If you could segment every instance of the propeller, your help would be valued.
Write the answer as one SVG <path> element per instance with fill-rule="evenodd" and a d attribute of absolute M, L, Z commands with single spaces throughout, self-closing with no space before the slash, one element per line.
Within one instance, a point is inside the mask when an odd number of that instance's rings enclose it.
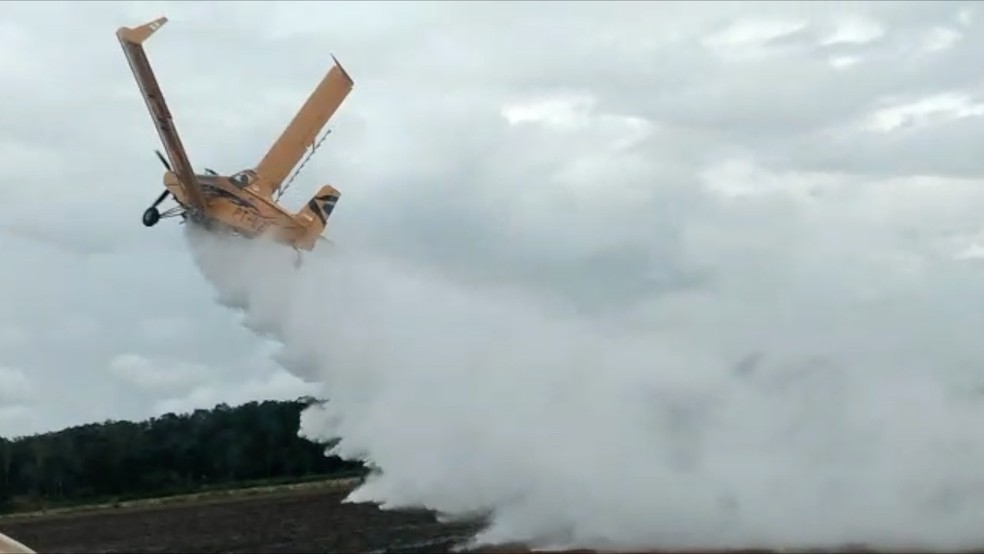
<path fill-rule="evenodd" d="M 157 156 L 161 162 L 168 171 L 172 171 L 172 170 L 168 161 L 167 160 L 159 150 L 155 150 L 155 152 Z"/>
<path fill-rule="evenodd" d="M 167 159 L 159 150 L 155 150 L 155 153 L 160 161 L 167 171 L 173 171 Z M 170 192 L 166 189 L 156 200 L 153 204 L 153 208 L 157 206 L 166 199 Z M 205 168 L 205 172 L 212 175 L 218 175 L 215 171 L 209 168 Z"/>
<path fill-rule="evenodd" d="M 162 202 L 166 199 L 170 192 L 166 187 L 165 189 L 152 205 L 152 207 L 156 207 Z M 155 150 L 156 155 L 167 170 L 171 172 L 171 167 L 167 160 L 159 150 Z"/>

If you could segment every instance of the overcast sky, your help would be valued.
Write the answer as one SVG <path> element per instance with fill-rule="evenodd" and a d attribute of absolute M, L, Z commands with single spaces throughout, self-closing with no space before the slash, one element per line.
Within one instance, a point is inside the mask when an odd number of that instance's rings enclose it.
<path fill-rule="evenodd" d="M 229 173 L 255 165 L 330 64 L 334 53 L 355 79 L 355 88 L 330 125 L 334 133 L 283 199 L 294 210 L 326 181 L 343 191 L 326 236 L 340 243 L 442 270 L 457 279 L 518 284 L 595 314 L 629 311 L 639 294 L 702 287 L 729 269 L 770 265 L 769 255 L 794 255 L 785 238 L 811 216 L 830 232 L 818 247 L 861 248 L 839 222 L 865 222 L 884 233 L 882 243 L 908 267 L 934 257 L 972 257 L 984 201 L 978 182 L 982 173 L 984 12 L 971 2 L 834 3 L 500 2 L 371 3 L 7 2 L 0 4 L 0 314 L 0 435 L 18 435 L 106 418 L 134 418 L 258 398 L 292 398 L 313 390 L 270 361 L 271 346 L 237 325 L 238 315 L 216 304 L 173 219 L 146 230 L 140 214 L 161 191 L 159 141 L 113 32 L 166 14 L 170 21 L 146 46 L 194 166 Z M 708 255 L 712 248 L 744 242 L 764 245 L 748 256 Z M 869 232 L 866 248 L 881 235 Z"/>

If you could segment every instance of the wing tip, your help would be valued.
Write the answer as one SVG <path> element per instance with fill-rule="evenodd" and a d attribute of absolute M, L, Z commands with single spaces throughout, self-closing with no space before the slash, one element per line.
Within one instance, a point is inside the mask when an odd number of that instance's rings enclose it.
<path fill-rule="evenodd" d="M 354 81 L 351 76 L 338 60 L 332 52 L 330 55 L 332 59 L 334 64 L 350 84 L 354 85 Z"/>
<path fill-rule="evenodd" d="M 141 44 L 145 41 L 161 27 L 169 21 L 165 15 L 158 18 L 136 27 L 132 28 L 124 26 L 119 27 L 116 32 L 116 36 L 121 40 L 135 44 Z"/>

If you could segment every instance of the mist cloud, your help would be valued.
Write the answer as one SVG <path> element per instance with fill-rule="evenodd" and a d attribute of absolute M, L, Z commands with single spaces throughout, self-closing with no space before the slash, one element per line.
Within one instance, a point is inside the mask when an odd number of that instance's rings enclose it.
<path fill-rule="evenodd" d="M 974 266 L 963 257 L 951 217 L 959 207 L 924 202 L 922 211 L 886 204 L 888 197 L 918 197 L 926 186 L 951 195 L 970 194 L 959 179 L 879 183 L 824 175 L 784 175 L 787 187 L 748 189 L 742 181 L 752 175 L 761 183 L 781 178 L 753 164 L 738 164 L 699 179 L 671 234 L 674 258 L 652 257 L 649 264 L 704 274 L 705 279 L 677 288 L 644 287 L 614 311 L 584 312 L 575 298 L 544 294 L 539 287 L 483 283 L 345 246 L 316 252 L 298 273 L 283 248 L 190 236 L 199 263 L 227 305 L 244 310 L 244 324 L 283 341 L 288 368 L 322 384 L 330 402 L 303 414 L 302 432 L 315 440 L 341 439 L 333 453 L 369 462 L 382 471 L 351 496 L 353 501 L 376 501 L 389 508 L 423 506 L 454 515 L 491 511 L 493 523 L 477 540 L 602 548 L 663 547 L 806 547 L 865 543 L 877 547 L 962 548 L 981 542 L 975 515 L 982 499 L 977 468 L 983 455 L 980 432 L 965 423 L 981 416 L 984 376 L 976 365 L 984 353 L 975 333 L 984 318 L 974 307 L 982 292 Z M 613 282 L 600 280 L 594 286 L 607 291 Z"/>

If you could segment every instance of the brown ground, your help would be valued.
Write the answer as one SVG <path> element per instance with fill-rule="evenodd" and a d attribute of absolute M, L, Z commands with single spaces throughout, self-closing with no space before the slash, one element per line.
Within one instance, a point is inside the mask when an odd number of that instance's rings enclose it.
<path fill-rule="evenodd" d="M 468 538 L 477 526 L 465 524 L 440 524 L 427 512 L 384 512 L 369 504 L 340 504 L 348 491 L 344 488 L 326 486 L 251 495 L 240 495 L 187 502 L 104 509 L 56 514 L 9 517 L 0 519 L 0 531 L 41 553 L 148 553 L 153 552 L 210 553 L 224 552 L 261 553 L 344 552 L 407 553 L 416 552 L 445 553 Z M 487 552 L 516 552 L 520 549 L 500 547 L 481 550 Z"/>
<path fill-rule="evenodd" d="M 190 503 L 180 503 L 0 519 L 0 531 L 40 553 L 179 552 L 183 553 L 240 552 L 260 553 L 343 552 L 447 552 L 454 543 L 468 537 L 468 527 L 438 524 L 431 514 L 425 512 L 385 513 L 370 505 L 340 503 L 348 491 L 326 488 L 313 488 L 262 495 L 234 497 Z"/>
<path fill-rule="evenodd" d="M 320 488 L 277 493 L 150 506 L 98 509 L 57 514 L 8 517 L 0 520 L 0 531 L 40 553 L 211 553 L 215 552 L 268 553 L 340 552 L 359 553 L 447 553 L 467 539 L 478 527 L 473 524 L 439 524 L 429 512 L 384 512 L 367 504 L 341 504 L 347 490 Z M 498 554 L 529 551 L 515 546 L 478 549 L 475 553 Z"/>

